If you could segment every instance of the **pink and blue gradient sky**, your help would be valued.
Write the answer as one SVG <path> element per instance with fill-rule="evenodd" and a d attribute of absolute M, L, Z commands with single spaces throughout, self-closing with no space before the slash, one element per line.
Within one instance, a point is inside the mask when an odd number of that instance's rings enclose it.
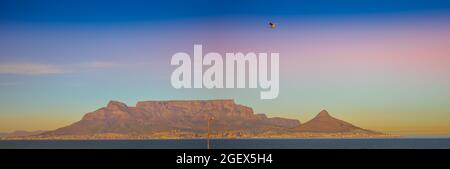
<path fill-rule="evenodd" d="M 255 9 L 242 13 L 250 4 L 206 4 L 202 1 L 201 7 L 189 6 L 194 9 L 214 6 L 223 10 L 191 11 L 187 9 L 179 10 L 174 14 L 161 12 L 173 6 L 161 3 L 157 11 L 139 13 L 146 7 L 129 5 L 123 11 L 111 12 L 116 6 L 107 5 L 103 12 L 94 10 L 104 5 L 99 2 L 90 4 L 93 10 L 83 14 L 76 13 L 85 6 L 72 7 L 62 16 L 53 16 L 62 9 L 54 8 L 34 9 L 40 7 L 24 6 L 10 2 L 4 2 L 8 10 L 1 10 L 0 26 L 0 131 L 27 130 L 51 130 L 79 120 L 86 113 L 106 105 L 109 100 L 120 100 L 132 106 L 138 101 L 147 100 L 233 98 L 238 103 L 253 107 L 255 111 L 273 116 L 295 118 L 305 122 L 322 109 L 327 109 L 332 115 L 362 127 L 391 133 L 410 134 L 450 135 L 450 11 L 447 4 L 422 6 L 423 1 L 415 1 L 409 6 L 399 2 L 383 1 L 385 10 L 373 11 L 371 1 L 362 4 L 325 6 L 311 2 L 286 2 L 288 7 L 277 4 L 260 5 L 255 8 L 273 7 L 274 11 L 259 10 Z M 170 86 L 170 75 L 174 69 L 170 64 L 171 56 L 178 51 L 192 53 L 193 44 L 202 44 L 205 52 L 280 52 L 280 96 L 273 100 L 259 100 L 260 89 L 191 89 L 177 90 Z M 267 21 L 275 21 L 278 29 L 268 29 Z M 136 12 L 126 15 L 119 14 L 136 8 Z M 233 10 L 224 10 L 233 5 Z M 175 5 L 174 9 L 179 9 L 181 5 Z"/>

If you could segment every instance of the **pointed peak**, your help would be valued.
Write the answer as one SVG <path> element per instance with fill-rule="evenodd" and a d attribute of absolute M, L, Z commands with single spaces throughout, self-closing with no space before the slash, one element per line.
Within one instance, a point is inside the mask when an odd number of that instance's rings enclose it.
<path fill-rule="evenodd" d="M 317 117 L 331 117 L 331 116 L 328 112 L 327 110 L 323 109 L 323 110 L 319 112 L 316 116 Z"/>

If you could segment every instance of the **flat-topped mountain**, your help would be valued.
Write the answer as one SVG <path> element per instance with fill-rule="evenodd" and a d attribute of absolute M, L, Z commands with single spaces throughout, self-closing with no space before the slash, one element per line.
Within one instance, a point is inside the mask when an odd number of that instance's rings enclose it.
<path fill-rule="evenodd" d="M 129 107 L 123 103 L 115 101 L 110 101 L 107 106 L 86 114 L 81 120 L 71 125 L 52 131 L 42 134 L 47 136 L 70 135 L 85 135 L 107 133 L 130 134 L 144 135 L 159 132 L 175 131 L 180 132 L 205 133 L 207 130 L 207 118 L 214 117 L 212 127 L 214 131 L 224 134 L 229 134 L 230 132 L 253 133 L 264 131 L 274 131 L 298 127 L 301 123 L 297 120 L 282 118 L 269 118 L 262 114 L 254 114 L 252 108 L 243 105 L 235 104 L 233 100 L 195 100 L 191 101 L 148 101 L 138 102 L 135 107 Z"/>
<path fill-rule="evenodd" d="M 138 102 L 134 108 L 117 101 L 110 101 L 107 106 L 86 114 L 81 120 L 68 126 L 57 129 L 53 131 L 46 132 L 31 138 L 42 139 L 133 139 L 166 138 L 204 138 L 207 133 L 208 119 L 211 119 L 211 136 L 217 138 L 287 138 L 310 137 L 385 137 L 386 135 L 357 127 L 347 122 L 334 118 L 325 110 L 321 111 L 318 115 L 308 122 L 301 124 L 298 120 L 278 117 L 272 117 L 270 118 L 263 114 L 255 114 L 252 108 L 243 105 L 237 104 L 232 100 L 177 100 L 175 101 L 148 101 Z"/>

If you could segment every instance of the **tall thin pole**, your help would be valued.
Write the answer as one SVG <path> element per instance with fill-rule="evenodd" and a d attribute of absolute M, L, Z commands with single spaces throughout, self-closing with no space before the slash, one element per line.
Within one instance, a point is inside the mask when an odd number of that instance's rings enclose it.
<path fill-rule="evenodd" d="M 213 119 L 214 121 L 214 117 L 209 117 L 207 121 L 208 121 L 207 126 L 208 127 L 207 132 L 208 130 L 207 137 L 207 149 L 210 149 L 210 134 L 211 136 L 210 132 L 211 134 L 211 128 L 210 130 L 211 126 L 211 123 Z"/>

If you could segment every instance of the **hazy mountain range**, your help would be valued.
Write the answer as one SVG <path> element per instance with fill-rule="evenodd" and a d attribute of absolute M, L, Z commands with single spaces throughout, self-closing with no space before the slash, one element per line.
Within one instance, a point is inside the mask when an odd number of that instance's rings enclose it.
<path fill-rule="evenodd" d="M 179 100 L 177 101 L 148 101 L 138 102 L 135 107 L 130 107 L 123 103 L 115 101 L 110 101 L 107 106 L 86 114 L 81 120 L 70 125 L 51 131 L 40 133 L 31 136 L 21 137 L 29 139 L 139 139 L 162 138 L 205 138 L 208 130 L 207 124 L 209 118 L 211 125 L 211 136 L 215 138 L 286 138 L 309 137 L 387 137 L 389 135 L 357 127 L 347 122 L 334 118 L 325 110 L 323 110 L 311 120 L 301 125 L 299 120 L 276 117 L 270 118 L 263 114 L 255 114 L 252 108 L 237 104 L 232 100 Z"/>
<path fill-rule="evenodd" d="M 9 132 L 4 132 L 0 133 L 0 138 L 3 137 L 19 137 L 28 136 L 37 135 L 45 132 L 47 131 L 40 131 L 42 130 L 34 131 L 30 131 L 18 130 L 16 131 L 11 132 L 7 133 Z"/>

